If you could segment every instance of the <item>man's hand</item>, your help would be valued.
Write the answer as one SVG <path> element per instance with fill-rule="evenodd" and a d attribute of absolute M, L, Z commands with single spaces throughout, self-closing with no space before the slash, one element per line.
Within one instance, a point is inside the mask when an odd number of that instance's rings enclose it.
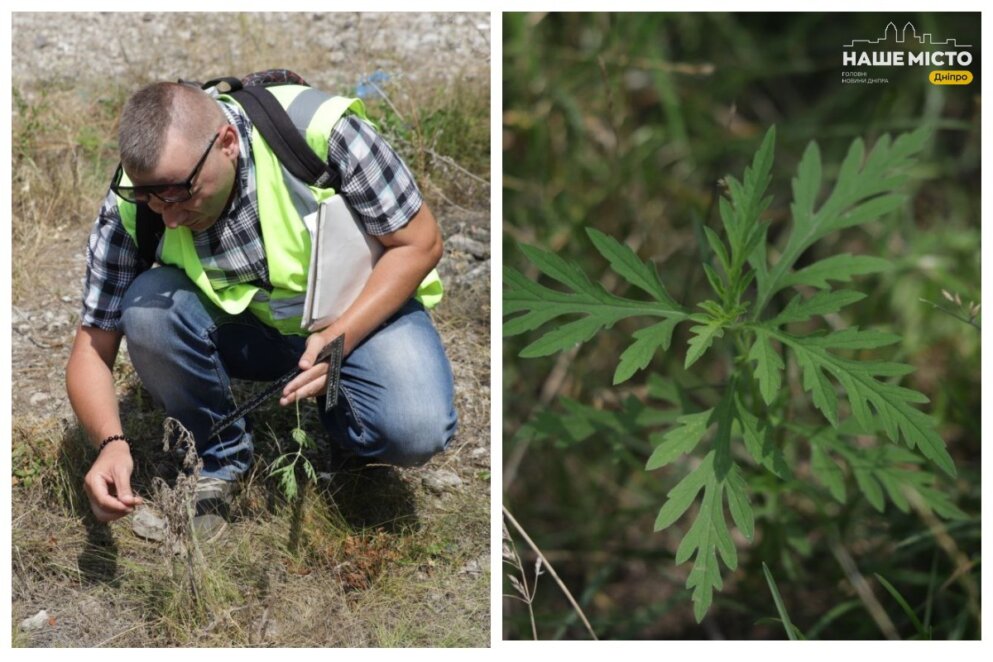
<path fill-rule="evenodd" d="M 329 366 L 328 362 L 324 361 L 315 365 L 315 361 L 318 355 L 325 346 L 341 333 L 335 331 L 337 326 L 333 325 L 321 331 L 311 334 L 307 339 L 305 351 L 298 362 L 298 366 L 303 372 L 286 385 L 280 399 L 280 404 L 284 406 L 305 398 L 324 395 L 326 388 Z M 351 349 L 346 336 L 345 355 Z"/>
<path fill-rule="evenodd" d="M 94 462 L 84 479 L 84 488 L 89 498 L 92 511 L 99 522 L 109 522 L 131 513 L 134 507 L 143 503 L 142 499 L 132 493 L 130 479 L 133 469 L 133 462 L 128 444 L 121 442 L 113 442 L 106 446 Z"/>

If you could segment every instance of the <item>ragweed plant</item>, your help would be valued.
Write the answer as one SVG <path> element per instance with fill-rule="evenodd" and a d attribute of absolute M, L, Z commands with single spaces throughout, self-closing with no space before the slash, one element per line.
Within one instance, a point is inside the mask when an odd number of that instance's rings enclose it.
<path fill-rule="evenodd" d="M 725 178 L 726 194 L 718 201 L 722 232 L 703 227 L 708 259 L 701 265 L 712 295 L 688 308 L 673 299 L 653 264 L 642 260 L 624 244 L 590 227 L 589 238 L 617 275 L 650 297 L 636 299 L 617 296 L 588 278 L 578 266 L 537 247 L 522 245 L 521 250 L 542 273 L 567 289 L 554 289 L 534 282 L 513 268 L 505 267 L 504 335 L 511 336 L 554 325 L 520 352 L 521 357 L 546 356 L 582 343 L 624 318 L 641 317 L 659 320 L 634 332 L 632 343 L 620 354 L 613 381 L 617 386 L 648 366 L 657 352 L 669 349 L 677 325 L 690 325 L 684 364 L 688 369 L 709 354 L 726 363 L 725 378 L 711 407 L 703 408 L 684 398 L 672 399 L 681 407 L 672 426 L 650 435 L 654 449 L 647 461 L 647 470 L 659 469 L 695 452 L 693 467 L 668 493 L 654 525 L 658 532 L 681 520 L 698 503 L 675 557 L 678 564 L 693 562 L 687 579 L 699 622 L 723 584 L 720 564 L 733 571 L 739 562 L 725 512 L 745 539 L 753 539 L 755 519 L 748 477 L 764 473 L 786 482 L 796 469 L 783 451 L 786 443 L 807 444 L 810 473 L 834 499 L 844 503 L 849 475 L 870 504 L 882 512 L 887 497 L 900 510 L 909 511 L 907 490 L 914 490 L 935 513 L 948 519 L 963 515 L 936 485 L 930 467 L 954 477 L 956 469 L 932 418 L 917 406 L 929 402 L 926 396 L 897 383 L 913 369 L 908 365 L 869 357 L 873 351 L 900 341 L 898 335 L 870 329 L 828 327 L 819 321 L 865 299 L 863 293 L 840 286 L 860 275 L 885 270 L 888 261 L 873 256 L 833 255 L 797 269 L 797 260 L 817 241 L 837 231 L 872 221 L 898 209 L 906 201 L 900 191 L 930 132 L 923 128 L 893 140 L 884 135 L 867 154 L 862 139 L 852 142 L 830 190 L 826 191 L 819 148 L 814 141 L 806 148 L 792 182 L 791 218 L 783 245 L 772 252 L 762 215 L 772 202 L 768 192 L 776 134 L 770 129 L 741 180 Z M 798 404 L 787 382 L 795 373 L 808 402 Z M 853 442 L 868 436 L 890 441 L 870 448 Z M 774 307 L 790 291 L 796 292 L 779 310 Z M 562 316 L 580 316 L 561 324 Z M 797 370 L 785 370 L 791 360 Z"/>
<path fill-rule="evenodd" d="M 297 446 L 295 451 L 281 454 L 269 465 L 269 476 L 278 477 L 281 488 L 287 500 L 292 501 L 297 497 L 299 490 L 296 469 L 298 464 L 311 482 L 316 482 L 317 478 L 316 472 L 312 464 L 304 454 L 304 450 L 316 448 L 316 444 L 301 426 L 299 399 L 296 404 L 296 411 L 297 423 L 291 432 L 291 437 Z"/>

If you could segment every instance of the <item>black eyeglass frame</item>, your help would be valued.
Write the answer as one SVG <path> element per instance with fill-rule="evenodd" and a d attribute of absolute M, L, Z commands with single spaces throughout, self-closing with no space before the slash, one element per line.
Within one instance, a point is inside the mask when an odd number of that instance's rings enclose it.
<path fill-rule="evenodd" d="M 216 132 L 188 178 L 184 182 L 141 186 L 121 186 L 123 175 L 123 169 L 120 162 L 114 176 L 110 189 L 117 195 L 128 202 L 140 204 L 148 201 L 148 196 L 153 196 L 165 203 L 178 203 L 190 200 L 193 196 L 193 187 L 194 181 L 202 168 L 213 146 L 219 137 L 221 132 Z M 181 194 L 170 196 L 161 194 L 169 189 L 183 189 Z"/>

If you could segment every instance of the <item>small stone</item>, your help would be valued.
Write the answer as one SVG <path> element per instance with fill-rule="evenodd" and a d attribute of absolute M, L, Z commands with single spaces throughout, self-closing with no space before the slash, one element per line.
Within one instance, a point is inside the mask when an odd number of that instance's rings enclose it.
<path fill-rule="evenodd" d="M 483 447 L 481 448 L 475 448 L 469 451 L 468 458 L 475 466 L 489 466 L 490 454 L 488 448 Z"/>
<path fill-rule="evenodd" d="M 468 272 L 463 278 L 463 280 L 470 285 L 479 282 L 488 281 L 490 273 L 490 263 L 488 261 Z"/>
<path fill-rule="evenodd" d="M 460 571 L 463 574 L 467 574 L 471 576 L 477 576 L 481 574 L 488 568 L 489 560 L 488 556 L 484 555 L 476 559 L 472 559 L 463 566 Z"/>
<path fill-rule="evenodd" d="M 30 399 L 30 403 L 32 407 L 37 407 L 42 405 L 49 401 L 51 397 L 48 393 L 42 392 L 37 392 L 32 395 Z"/>
<path fill-rule="evenodd" d="M 470 238 L 461 234 L 454 234 L 445 241 L 447 245 L 451 250 L 467 253 L 479 259 L 484 259 L 490 255 L 489 246 L 479 241 Z"/>
<path fill-rule="evenodd" d="M 35 615 L 25 619 L 20 624 L 20 629 L 23 631 L 29 631 L 41 629 L 43 627 L 49 622 L 49 615 L 46 610 L 41 610 Z"/>
<path fill-rule="evenodd" d="M 73 299 L 71 298 L 73 297 L 66 295 L 68 296 L 63 296 L 61 297 L 61 301 L 65 303 L 71 303 Z"/>
<path fill-rule="evenodd" d="M 50 45 L 50 41 L 45 35 L 40 35 L 34 38 L 34 46 L 38 49 L 42 49 Z"/>
<path fill-rule="evenodd" d="M 92 596 L 87 596 L 79 605 L 80 612 L 87 618 L 96 621 L 100 621 L 105 620 L 108 616 L 108 610 L 101 602 Z"/>
<path fill-rule="evenodd" d="M 165 520 L 149 508 L 144 506 L 138 506 L 132 515 L 132 529 L 135 534 L 143 538 L 154 541 L 161 541 L 165 540 L 167 531 L 167 524 Z"/>
<path fill-rule="evenodd" d="M 422 483 L 426 489 L 435 494 L 440 495 L 446 492 L 454 492 L 461 488 L 463 483 L 460 477 L 453 472 L 445 470 L 437 470 L 426 473 L 422 478 Z"/>

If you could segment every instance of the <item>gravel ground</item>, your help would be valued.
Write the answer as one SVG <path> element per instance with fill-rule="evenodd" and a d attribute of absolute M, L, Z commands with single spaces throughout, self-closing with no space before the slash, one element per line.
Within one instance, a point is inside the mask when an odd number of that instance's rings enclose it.
<path fill-rule="evenodd" d="M 233 63 L 260 63 L 261 68 L 289 66 L 293 60 L 323 64 L 318 71 L 301 71 L 313 85 L 336 89 L 380 69 L 416 82 L 470 75 L 488 75 L 490 44 L 490 16 L 484 13 L 466 14 L 415 13 L 411 14 L 306 13 L 259 14 L 101 13 L 14 13 L 12 17 L 13 82 L 68 80 L 84 77 L 118 77 L 137 76 L 165 80 L 181 76 L 193 78 L 248 72 Z M 195 37 L 208 45 L 192 51 L 185 46 Z M 191 71 L 176 71 L 176 62 L 187 64 Z"/>

